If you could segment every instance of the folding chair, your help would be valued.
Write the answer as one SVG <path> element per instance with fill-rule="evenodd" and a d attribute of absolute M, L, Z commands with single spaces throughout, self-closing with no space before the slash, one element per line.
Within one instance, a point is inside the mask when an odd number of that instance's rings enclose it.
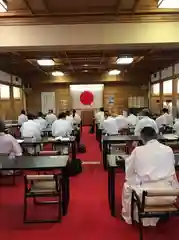
<path fill-rule="evenodd" d="M 61 194 L 61 181 L 60 176 L 59 174 L 55 174 L 53 175 L 28 175 L 24 176 L 24 185 L 25 189 L 24 198 L 24 222 L 27 223 L 36 223 L 55 222 L 60 222 L 62 214 L 61 213 L 61 201 L 62 203 Z M 35 204 L 57 204 L 58 206 L 58 210 L 57 219 L 36 220 L 28 220 L 27 217 L 27 199 L 29 198 L 33 198 L 34 205 Z M 58 201 L 37 201 L 37 198 L 41 198 L 43 197 L 56 197 Z"/>
<path fill-rule="evenodd" d="M 142 219 L 147 218 L 159 218 L 167 216 L 178 215 L 179 215 L 179 207 L 177 203 L 177 199 L 179 195 L 179 189 L 174 190 L 172 189 L 150 189 L 152 190 L 143 191 L 142 196 L 142 198 L 137 194 L 135 190 L 132 191 L 131 210 L 131 217 L 133 225 L 134 223 L 134 212 L 137 207 L 139 226 L 140 238 L 138 239 L 143 240 L 143 226 Z"/>

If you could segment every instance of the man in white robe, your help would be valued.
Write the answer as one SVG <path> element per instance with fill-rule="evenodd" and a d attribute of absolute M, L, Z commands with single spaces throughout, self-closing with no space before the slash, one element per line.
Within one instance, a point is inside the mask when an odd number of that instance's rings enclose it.
<path fill-rule="evenodd" d="M 66 119 L 66 114 L 64 113 L 60 113 L 58 117 L 58 121 L 57 119 L 52 125 L 52 136 L 57 137 L 65 137 L 70 136 L 70 135 L 72 132 L 72 127 L 71 123 L 67 120 Z M 58 150 L 63 154 L 67 154 L 68 152 L 68 147 L 61 146 L 57 146 L 56 149 L 57 150 Z"/>
<path fill-rule="evenodd" d="M 141 198 L 143 191 L 151 188 L 153 189 L 157 188 L 169 190 L 173 188 L 178 188 L 178 182 L 176 177 L 175 168 L 175 162 L 174 155 L 172 149 L 168 146 L 162 144 L 157 141 L 157 135 L 155 131 L 152 127 L 144 127 L 141 132 L 141 137 L 143 141 L 144 145 L 134 149 L 131 155 L 125 162 L 126 167 L 125 169 L 126 173 L 124 187 L 123 186 L 122 205 L 122 216 L 126 223 L 131 224 L 131 199 L 132 189 L 134 189 Z M 143 226 L 155 226 L 158 220 L 157 218 L 143 219 Z M 138 220 L 137 215 L 135 210 L 135 220 Z M 172 196 L 171 202 L 175 200 Z"/>
<path fill-rule="evenodd" d="M 175 125 L 174 123 L 173 128 L 177 136 L 179 136 L 179 119 L 175 119 Z"/>
<path fill-rule="evenodd" d="M 11 135 L 9 134 L 5 134 L 5 125 L 3 121 L 0 121 L 0 154 L 4 155 L 8 155 L 11 158 L 13 158 L 17 156 L 21 156 L 22 154 L 22 150 L 19 144 L 15 138 Z M 2 174 L 4 175 L 8 175 L 13 173 L 13 171 L 3 171 Z"/>
<path fill-rule="evenodd" d="M 102 121 L 100 126 L 102 130 L 103 128 L 103 132 L 110 135 L 117 135 L 118 133 L 118 126 L 116 122 L 115 118 L 112 117 L 108 114 L 110 113 L 105 112 L 105 118 L 103 122 Z"/>
<path fill-rule="evenodd" d="M 41 112 L 39 112 L 37 117 L 38 118 L 34 119 L 34 122 L 38 124 L 40 128 L 41 131 L 45 129 L 47 126 L 47 122 L 43 117 L 43 113 Z"/>
<path fill-rule="evenodd" d="M 122 115 L 119 115 L 115 117 L 115 120 L 118 127 L 118 131 L 121 131 L 123 129 L 128 129 L 129 127 L 129 123 L 127 118 Z"/>
<path fill-rule="evenodd" d="M 28 117 L 26 115 L 25 110 L 22 110 L 20 115 L 18 117 L 18 125 L 21 125 L 19 126 L 23 125 L 23 123 L 28 121 Z"/>
<path fill-rule="evenodd" d="M 77 114 L 75 109 L 72 110 L 72 115 L 71 115 L 73 118 L 73 125 L 77 125 L 81 124 L 81 118 L 79 114 Z"/>
<path fill-rule="evenodd" d="M 158 129 L 157 125 L 155 121 L 148 116 L 150 115 L 148 110 L 146 109 L 142 111 L 141 116 L 142 114 L 142 119 L 138 121 L 136 126 L 135 129 L 134 133 L 136 136 L 140 136 L 140 134 L 141 130 L 145 127 L 152 127 L 158 135 Z"/>
<path fill-rule="evenodd" d="M 127 118 L 128 121 L 131 126 L 136 126 L 137 122 L 137 116 L 134 115 L 132 111 L 131 110 Z"/>
<path fill-rule="evenodd" d="M 101 124 L 99 123 L 104 120 L 104 109 L 105 108 L 101 107 L 99 112 L 96 113 L 95 118 L 97 124 Z"/>
<path fill-rule="evenodd" d="M 28 114 L 28 121 L 23 124 L 21 128 L 21 135 L 25 140 L 36 141 L 40 141 L 41 139 L 41 131 L 40 124 L 34 122 L 34 116 L 32 114 Z M 40 151 L 40 145 L 35 147 L 37 148 L 36 149 L 29 147 L 27 149 L 28 153 L 32 155 L 36 152 L 37 153 L 41 152 Z"/>
<path fill-rule="evenodd" d="M 172 127 L 173 125 L 173 118 L 171 114 L 169 114 L 169 112 L 167 108 L 163 108 L 162 112 L 164 113 L 159 117 L 156 119 L 156 122 L 159 129 L 165 125 L 165 126 L 169 126 Z"/>
<path fill-rule="evenodd" d="M 46 120 L 49 126 L 51 126 L 56 119 L 57 121 L 57 118 L 55 114 L 54 115 L 53 110 L 50 109 L 48 112 L 48 114 L 46 116 Z"/>

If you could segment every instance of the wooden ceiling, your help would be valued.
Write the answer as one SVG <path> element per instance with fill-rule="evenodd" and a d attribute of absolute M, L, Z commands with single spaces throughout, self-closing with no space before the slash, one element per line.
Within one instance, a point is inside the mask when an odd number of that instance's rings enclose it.
<path fill-rule="evenodd" d="M 32 51 L 0 53 L 0 70 L 2 70 L 14 74 L 23 78 L 40 78 L 47 77 L 51 75 L 52 71 L 61 71 L 68 75 L 72 74 L 87 73 L 92 73 L 97 74 L 106 72 L 113 69 L 117 69 L 121 70 L 121 74 L 124 75 L 128 73 L 133 74 L 138 74 L 143 73 L 150 74 L 155 72 L 179 61 L 179 47 L 175 48 L 131 48 L 111 50 L 103 50 L 67 51 L 69 52 L 61 51 Z M 127 65 L 120 65 L 116 64 L 116 59 L 121 56 L 127 56 L 125 55 L 134 57 L 134 63 Z M 56 65 L 52 66 L 48 66 L 44 67 L 38 65 L 37 62 L 38 59 L 53 59 Z"/>
<path fill-rule="evenodd" d="M 177 9 L 175 10 L 157 9 L 157 0 L 89 0 L 64 0 L 66 1 L 60 0 L 7 0 L 8 4 L 8 13 L 0 13 L 0 25 L 11 24 L 41 24 L 64 23 L 85 23 L 108 22 L 131 22 L 140 21 L 138 22 L 147 21 L 177 21 L 179 18 Z"/>

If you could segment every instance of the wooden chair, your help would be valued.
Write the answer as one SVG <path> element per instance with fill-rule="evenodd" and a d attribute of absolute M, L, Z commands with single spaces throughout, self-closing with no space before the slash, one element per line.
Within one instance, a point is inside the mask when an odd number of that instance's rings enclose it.
<path fill-rule="evenodd" d="M 178 215 L 179 215 L 179 207 L 177 203 L 177 199 L 179 195 L 179 189 L 174 190 L 172 189 L 165 189 L 167 190 L 161 189 L 152 189 L 147 191 L 143 191 L 142 196 L 142 198 L 137 194 L 135 190 L 132 191 L 131 210 L 131 217 L 133 225 L 134 223 L 134 212 L 137 207 L 138 214 L 139 228 L 140 236 L 139 240 L 143 240 L 143 226 L 142 219 L 147 218 L 159 218 L 167 216 Z"/>
<path fill-rule="evenodd" d="M 28 175 L 24 176 L 24 183 L 25 188 L 24 195 L 24 222 L 27 223 L 35 223 L 54 222 L 60 222 L 61 220 L 61 201 L 62 203 L 61 196 L 61 178 L 59 174 L 55 174 L 53 175 Z M 35 204 L 57 204 L 58 206 L 58 210 L 57 219 L 37 220 L 27 220 L 27 199 L 29 198 L 33 198 L 34 205 Z M 42 198 L 46 197 L 46 198 L 51 197 L 55 197 L 58 199 L 55 201 L 37 201 L 37 198 Z"/>

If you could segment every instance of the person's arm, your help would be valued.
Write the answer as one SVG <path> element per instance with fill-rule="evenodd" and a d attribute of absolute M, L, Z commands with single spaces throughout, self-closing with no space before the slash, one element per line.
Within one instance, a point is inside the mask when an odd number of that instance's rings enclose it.
<path fill-rule="evenodd" d="M 20 145 L 17 141 L 13 136 L 11 136 L 12 146 L 12 152 L 17 156 L 21 156 L 22 154 L 22 150 Z"/>
<path fill-rule="evenodd" d="M 128 180 L 133 176 L 134 172 L 135 169 L 134 169 L 136 154 L 136 149 L 134 149 L 131 154 L 125 161 L 125 177 L 126 181 L 130 181 Z"/>

